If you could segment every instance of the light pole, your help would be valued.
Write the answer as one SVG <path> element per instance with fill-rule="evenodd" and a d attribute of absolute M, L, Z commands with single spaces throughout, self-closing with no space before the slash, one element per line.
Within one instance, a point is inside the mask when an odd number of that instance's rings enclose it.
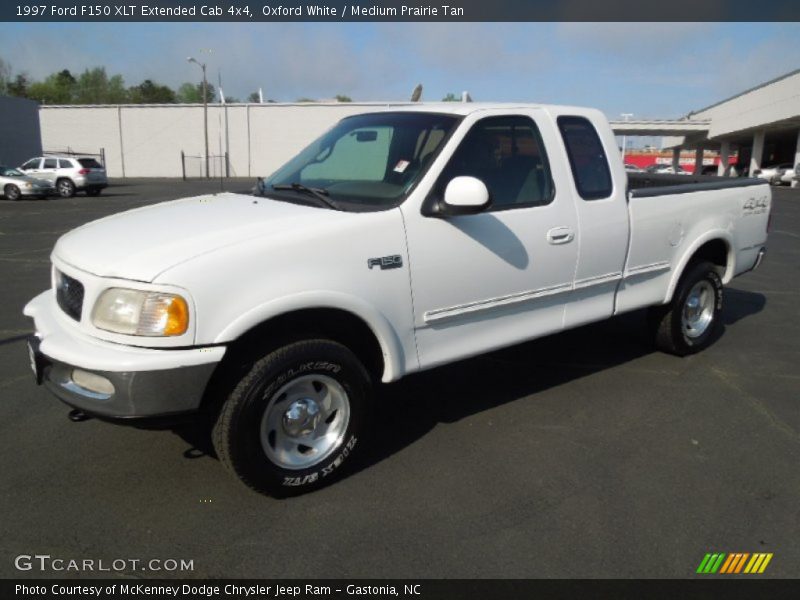
<path fill-rule="evenodd" d="M 194 63 L 201 67 L 203 75 L 203 85 L 202 89 L 203 97 L 204 125 L 205 153 L 205 175 L 207 179 L 209 176 L 209 155 L 208 132 L 207 109 L 207 88 L 206 65 L 207 64 L 198 62 L 195 58 L 191 57 L 186 58 L 190 63 Z"/>
<path fill-rule="evenodd" d="M 622 152 L 622 158 L 624 164 L 626 152 L 627 134 L 623 135 Z M 631 113 L 622 113 L 621 115 L 626 123 L 629 118 L 634 115 Z"/>

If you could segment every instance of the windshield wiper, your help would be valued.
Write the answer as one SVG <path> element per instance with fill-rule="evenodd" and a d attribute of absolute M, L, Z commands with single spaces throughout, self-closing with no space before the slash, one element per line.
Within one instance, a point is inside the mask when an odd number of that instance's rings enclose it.
<path fill-rule="evenodd" d="M 291 190 L 306 193 L 312 195 L 329 207 L 335 210 L 342 210 L 329 197 L 329 192 L 322 188 L 317 188 L 309 187 L 295 182 L 290 184 L 274 184 L 271 186 L 273 190 Z"/>

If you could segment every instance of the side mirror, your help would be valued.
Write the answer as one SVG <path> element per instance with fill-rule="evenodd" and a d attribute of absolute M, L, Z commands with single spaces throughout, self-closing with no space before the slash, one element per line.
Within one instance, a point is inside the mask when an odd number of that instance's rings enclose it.
<path fill-rule="evenodd" d="M 445 216 L 475 214 L 481 212 L 491 205 L 489 192 L 485 184 L 478 178 L 467 176 L 460 176 L 452 179 L 446 187 L 443 200 L 439 202 L 438 214 Z"/>

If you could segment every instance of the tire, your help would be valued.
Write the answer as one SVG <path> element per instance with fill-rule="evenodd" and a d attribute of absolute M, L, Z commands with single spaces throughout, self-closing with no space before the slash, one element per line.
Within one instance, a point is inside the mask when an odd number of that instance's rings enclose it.
<path fill-rule="evenodd" d="M 9 200 L 15 201 L 21 199 L 21 192 L 18 186 L 11 184 L 7 184 L 4 189 L 4 193 L 5 197 Z"/>
<path fill-rule="evenodd" d="M 57 181 L 56 186 L 59 196 L 66 198 L 74 197 L 76 190 L 74 183 L 70 179 L 62 178 Z"/>
<path fill-rule="evenodd" d="M 95 197 L 100 195 L 102 190 L 101 188 L 90 188 L 86 190 L 87 197 L 88 196 L 90 196 Z"/>
<path fill-rule="evenodd" d="M 659 350 L 679 356 L 684 356 L 698 352 L 706 348 L 714 342 L 720 330 L 723 293 L 722 282 L 713 263 L 702 261 L 688 266 L 676 289 L 671 302 L 665 306 L 654 309 L 651 315 L 655 329 L 655 338 L 656 346 Z"/>
<path fill-rule="evenodd" d="M 352 462 L 368 420 L 371 389 L 370 377 L 362 364 L 351 351 L 341 344 L 329 340 L 317 339 L 296 342 L 275 350 L 254 363 L 251 369 L 237 384 L 222 408 L 213 429 L 213 443 L 220 461 L 245 484 L 256 491 L 278 497 L 294 496 L 322 487 L 340 476 Z"/>

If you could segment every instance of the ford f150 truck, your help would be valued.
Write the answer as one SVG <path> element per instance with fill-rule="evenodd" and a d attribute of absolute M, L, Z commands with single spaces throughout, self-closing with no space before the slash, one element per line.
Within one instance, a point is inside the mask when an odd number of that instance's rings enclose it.
<path fill-rule="evenodd" d="M 656 347 L 683 356 L 708 347 L 719 329 L 723 284 L 758 266 L 766 250 L 771 194 L 768 183 L 757 179 L 665 180 L 648 175 L 629 180 L 608 123 L 598 110 L 544 105 L 447 104 L 397 108 L 345 118 L 258 186 L 259 195 L 220 193 L 156 204 L 91 222 L 60 237 L 52 253 L 52 286 L 24 307 L 36 326 L 29 348 L 36 379 L 70 407 L 104 418 L 152 417 L 191 412 L 213 415 L 213 444 L 222 463 L 255 491 L 290 496 L 326 484 L 348 467 L 366 430 L 374 382 L 391 382 L 418 371 L 649 306 Z"/>

